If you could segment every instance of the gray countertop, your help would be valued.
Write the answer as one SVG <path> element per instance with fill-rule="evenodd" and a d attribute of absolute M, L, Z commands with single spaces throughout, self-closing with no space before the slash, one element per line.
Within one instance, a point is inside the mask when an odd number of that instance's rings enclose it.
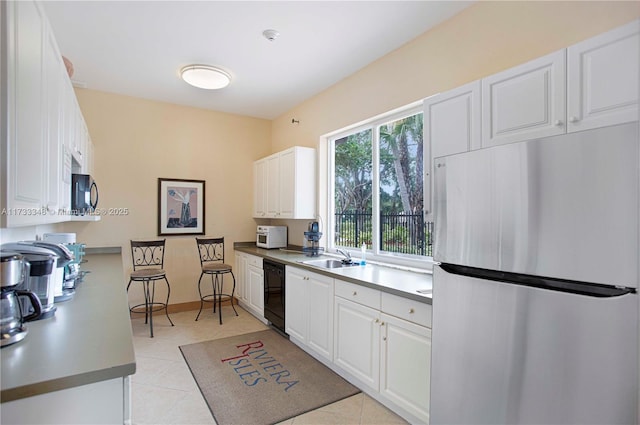
<path fill-rule="evenodd" d="M 134 374 L 136 369 L 131 326 L 125 287 L 121 254 L 117 253 L 92 254 L 84 256 L 87 262 L 82 265 L 82 270 L 91 272 L 78 287 L 72 300 L 56 304 L 57 310 L 53 318 L 27 323 L 28 333 L 23 341 L 1 349 L 1 403 Z"/>
<path fill-rule="evenodd" d="M 428 272 L 411 271 L 393 267 L 368 263 L 364 266 L 355 266 L 333 269 L 329 269 L 303 264 L 304 261 L 321 258 L 338 258 L 326 255 L 318 257 L 309 257 L 300 252 L 288 250 L 256 248 L 255 244 L 238 243 L 233 246 L 235 250 L 277 261 L 284 264 L 298 267 L 345 281 L 369 287 L 422 302 L 431 304 L 432 274 Z M 417 291 L 429 291 L 423 294 Z"/>

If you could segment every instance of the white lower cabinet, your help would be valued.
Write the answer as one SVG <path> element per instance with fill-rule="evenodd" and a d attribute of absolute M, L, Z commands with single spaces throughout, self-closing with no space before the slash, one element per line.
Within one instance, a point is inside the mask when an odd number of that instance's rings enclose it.
<path fill-rule="evenodd" d="M 248 294 L 248 307 L 257 317 L 264 318 L 264 276 L 263 269 L 249 263 L 247 270 Z"/>
<path fill-rule="evenodd" d="M 257 256 L 252 255 L 239 252 L 236 252 L 236 286 L 237 298 L 241 306 L 262 321 L 266 323 L 264 316 L 264 274 L 262 266 L 262 258 Z"/>
<path fill-rule="evenodd" d="M 309 350 L 316 356 L 331 362 L 333 358 L 333 316 L 334 294 L 334 280 L 329 277 L 294 267 L 286 266 L 285 323 L 285 331 L 295 343 Z"/>
<path fill-rule="evenodd" d="M 335 327 L 334 358 L 335 364 L 355 377 L 369 388 L 375 391 L 379 391 L 380 349 L 380 312 L 374 309 L 336 296 L 335 301 Z"/>
<path fill-rule="evenodd" d="M 381 320 L 383 324 L 380 363 L 380 393 L 386 398 L 428 423 L 430 394 L 430 364 L 431 342 L 431 329 L 382 313 Z"/>
<path fill-rule="evenodd" d="M 335 280 L 335 291 L 334 365 L 346 373 L 347 378 L 361 386 L 377 399 L 412 423 L 429 423 L 431 330 L 431 305 L 393 295 L 346 282 Z"/>
<path fill-rule="evenodd" d="M 48 424 L 131 424 L 130 376 L 125 376 L 62 390 L 50 392 L 43 394 L 2 403 L 1 416 L 1 424 Z"/>

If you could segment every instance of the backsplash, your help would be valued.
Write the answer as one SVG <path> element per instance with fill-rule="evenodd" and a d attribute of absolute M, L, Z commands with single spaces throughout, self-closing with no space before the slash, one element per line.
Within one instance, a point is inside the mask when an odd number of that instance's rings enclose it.
<path fill-rule="evenodd" d="M 0 243 L 17 242 L 17 241 L 41 239 L 43 233 L 55 232 L 59 231 L 59 225 L 55 224 L 49 224 L 47 225 L 30 226 L 10 228 L 0 228 Z"/>

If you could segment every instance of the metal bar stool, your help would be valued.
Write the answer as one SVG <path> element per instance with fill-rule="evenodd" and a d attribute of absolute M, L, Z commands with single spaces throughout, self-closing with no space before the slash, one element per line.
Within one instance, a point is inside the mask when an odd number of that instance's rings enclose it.
<path fill-rule="evenodd" d="M 164 310 L 167 317 L 172 326 L 175 326 L 168 314 L 167 306 L 168 306 L 170 294 L 170 285 L 166 276 L 163 266 L 165 247 L 165 239 L 160 240 L 148 241 L 131 241 L 131 247 L 133 266 L 133 271 L 130 275 L 130 279 L 127 288 L 127 293 L 132 282 L 141 282 L 145 298 L 145 302 L 134 306 L 130 308 L 130 313 L 145 313 L 145 324 L 149 322 L 150 328 L 150 337 L 153 337 L 153 312 Z M 167 297 L 165 302 L 158 302 L 154 301 L 155 289 L 155 282 L 163 279 L 167 285 Z"/>
<path fill-rule="evenodd" d="M 220 238 L 196 238 L 196 241 L 200 259 L 201 267 L 201 274 L 198 283 L 198 287 L 200 298 L 200 310 L 195 320 L 197 321 L 203 309 L 204 302 L 213 302 L 213 312 L 216 313 L 216 307 L 218 308 L 220 325 L 222 322 L 222 303 L 223 299 L 229 299 L 236 316 L 239 316 L 233 303 L 236 282 L 231 266 L 224 263 L 224 237 Z M 201 283 L 202 277 L 206 274 L 210 275 L 213 289 L 213 294 L 202 295 Z M 231 294 L 223 294 L 224 274 L 230 274 L 233 280 L 233 285 Z"/>

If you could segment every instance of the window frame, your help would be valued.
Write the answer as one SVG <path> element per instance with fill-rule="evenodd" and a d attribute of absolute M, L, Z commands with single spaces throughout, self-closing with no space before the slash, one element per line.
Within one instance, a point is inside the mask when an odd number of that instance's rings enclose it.
<path fill-rule="evenodd" d="M 380 154 L 379 136 L 381 126 L 416 114 L 423 114 L 423 162 L 424 166 L 423 183 L 425 203 L 425 209 L 428 209 L 431 183 L 430 178 L 430 150 L 426 143 L 423 100 L 421 100 L 329 133 L 320 137 L 318 158 L 319 162 L 318 196 L 319 216 L 324 219 L 325 249 L 327 253 L 337 253 L 336 249 L 334 232 L 335 226 L 335 198 L 334 194 L 335 182 L 335 168 L 333 163 L 335 152 L 334 141 L 361 131 L 371 129 L 372 137 L 372 205 L 373 213 L 372 222 L 373 246 L 367 249 L 366 257 L 368 261 L 411 269 L 432 270 L 434 262 L 432 257 L 396 253 L 381 251 L 379 211 L 380 205 L 379 162 Z M 361 256 L 359 248 L 348 247 L 345 249 L 357 259 Z M 424 217 L 429 217 L 427 212 Z"/>

